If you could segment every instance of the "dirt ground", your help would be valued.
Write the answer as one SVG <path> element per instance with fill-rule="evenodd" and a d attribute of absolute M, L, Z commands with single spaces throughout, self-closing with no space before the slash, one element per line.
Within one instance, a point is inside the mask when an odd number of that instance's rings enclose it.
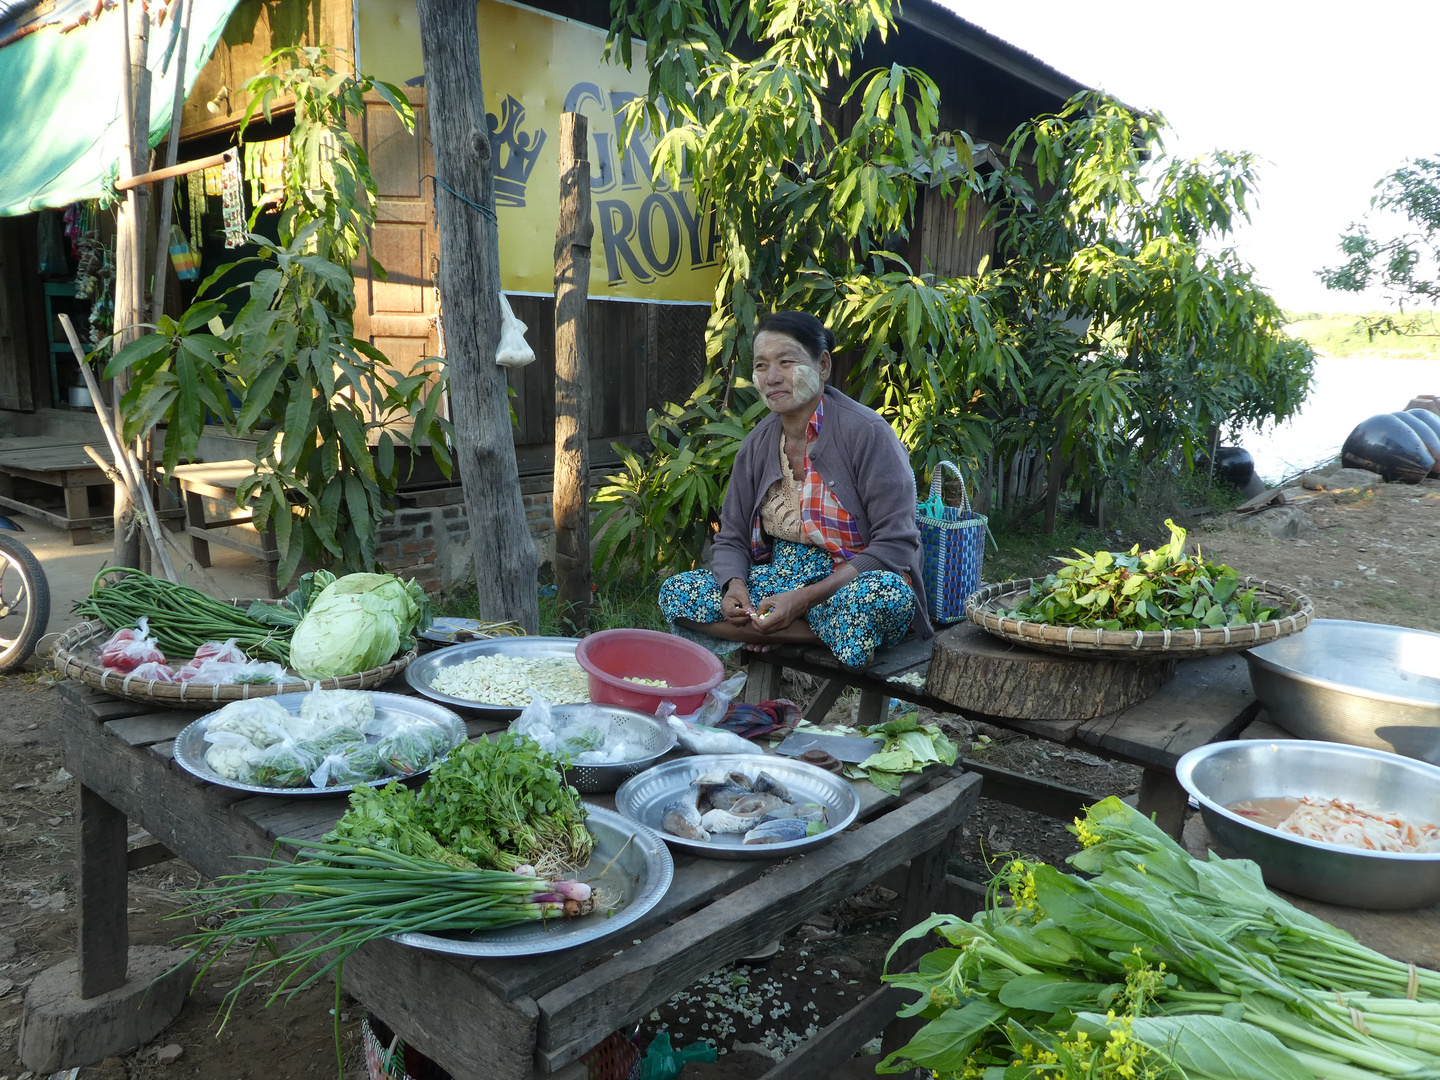
<path fill-rule="evenodd" d="M 1210 556 L 1267 579 L 1293 584 L 1312 597 L 1319 617 L 1380 621 L 1440 631 L 1440 482 L 1414 486 L 1386 485 L 1373 492 L 1323 493 L 1302 504 L 1297 538 L 1279 539 L 1233 514 L 1204 522 L 1192 532 Z M 665 1029 L 678 1047 L 709 1038 L 724 1052 L 714 1064 L 690 1064 L 683 1075 L 691 1080 L 745 1080 L 758 1076 L 814 1029 L 823 1028 L 877 986 L 884 954 L 897 932 L 898 896 L 874 887 L 808 923 L 782 941 L 782 952 L 764 963 L 733 965 L 689 989 L 641 1022 L 641 1043 Z M 43 673 L 0 678 L 0 1080 L 29 1077 L 15 1055 L 23 991 L 36 973 L 73 954 L 75 926 L 73 849 L 75 785 L 65 771 L 50 729 L 61 701 Z M 319 989 L 264 1009 L 260 990 L 241 999 L 223 1032 L 215 1031 L 219 1001 L 236 979 L 238 963 L 223 963 L 208 973 L 176 1022 L 147 1048 L 81 1071 L 76 1080 L 177 1080 L 188 1077 L 287 1080 L 336 1074 L 331 990 Z M 1000 766 L 1052 779 L 1100 795 L 1133 793 L 1138 782 L 1138 769 L 946 717 L 963 753 Z M 983 879 L 988 862 L 1012 852 L 1059 862 L 1075 848 L 1063 824 L 983 799 L 952 862 L 952 870 Z M 167 942 L 186 924 L 167 920 L 183 903 L 180 892 L 197 884 L 196 873 L 182 863 L 167 863 L 130 875 L 131 941 L 138 944 Z M 345 1080 L 365 1076 L 358 1035 L 361 1006 L 346 997 L 340 1005 Z M 871 1076 L 877 1057 L 857 1058 L 842 1076 Z M 157 1051 L 172 1044 L 183 1051 L 173 1065 L 158 1064 Z"/>

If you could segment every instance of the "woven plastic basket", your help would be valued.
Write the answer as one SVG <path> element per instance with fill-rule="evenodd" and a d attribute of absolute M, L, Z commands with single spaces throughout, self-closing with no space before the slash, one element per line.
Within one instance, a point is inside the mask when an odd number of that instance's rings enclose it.
<path fill-rule="evenodd" d="M 1255 588 L 1268 605 L 1287 613 L 1279 618 L 1235 627 L 1150 631 L 1119 631 L 1057 626 L 1000 615 L 999 611 L 1013 608 L 1039 579 L 1020 579 L 985 586 L 968 597 L 965 608 L 970 620 L 998 637 L 1045 651 L 1137 656 L 1161 654 L 1181 657 L 1212 655 L 1250 648 L 1303 630 L 1314 616 L 1313 604 L 1305 595 L 1290 587 L 1249 577 L 1243 579 L 1242 588 Z"/>
<path fill-rule="evenodd" d="M 282 683 L 228 685 L 168 682 L 146 679 L 102 667 L 89 658 L 93 648 L 113 632 L 101 621 L 88 621 L 66 631 L 56 639 L 51 654 L 52 664 L 59 677 L 79 680 L 87 685 L 113 695 L 169 708 L 191 708 L 215 702 L 225 702 L 319 689 L 366 689 L 382 685 L 399 675 L 417 655 L 413 641 L 408 651 L 377 668 L 341 677 L 310 681 L 295 677 Z"/>

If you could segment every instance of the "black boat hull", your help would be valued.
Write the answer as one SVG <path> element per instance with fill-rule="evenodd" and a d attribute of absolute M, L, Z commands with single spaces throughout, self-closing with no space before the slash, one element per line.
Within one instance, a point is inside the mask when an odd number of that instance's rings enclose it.
<path fill-rule="evenodd" d="M 1429 472 L 1430 476 L 1440 478 L 1440 431 L 1431 428 L 1423 419 L 1408 412 L 1395 412 L 1394 415 L 1412 429 L 1417 434 L 1429 453 L 1435 461 Z"/>

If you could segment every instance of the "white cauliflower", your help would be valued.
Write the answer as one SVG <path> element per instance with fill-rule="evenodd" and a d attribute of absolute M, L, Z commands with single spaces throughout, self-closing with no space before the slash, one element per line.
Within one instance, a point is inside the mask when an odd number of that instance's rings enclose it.
<path fill-rule="evenodd" d="M 206 739 L 213 743 L 217 741 L 211 735 L 232 734 L 241 736 L 257 748 L 262 749 L 288 738 L 287 724 L 290 719 L 289 711 L 270 698 L 255 698 L 230 703 L 210 717 L 206 726 Z"/>

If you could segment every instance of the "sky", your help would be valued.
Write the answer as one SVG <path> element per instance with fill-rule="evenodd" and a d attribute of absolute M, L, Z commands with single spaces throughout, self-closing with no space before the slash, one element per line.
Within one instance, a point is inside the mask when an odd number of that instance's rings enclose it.
<path fill-rule="evenodd" d="M 1213 5 L 1157 0 L 1093 0 L 1088 4 L 1040 0 L 1003 5 L 975 0 L 939 0 L 960 15 L 1083 83 L 1104 89 L 1132 106 L 1161 111 L 1173 130 L 1165 142 L 1171 153 L 1190 158 L 1217 148 L 1254 153 L 1260 160 L 1260 180 L 1251 223 L 1238 233 L 1235 245 L 1282 307 L 1294 311 L 1357 311 L 1385 306 L 1380 296 L 1326 291 L 1314 271 L 1341 262 L 1337 242 L 1349 224 L 1365 215 L 1377 181 L 1409 158 L 1440 155 L 1440 83 L 1434 49 L 1440 40 L 1440 0 L 1373 0 L 1321 3 L 1269 0 Z"/>

